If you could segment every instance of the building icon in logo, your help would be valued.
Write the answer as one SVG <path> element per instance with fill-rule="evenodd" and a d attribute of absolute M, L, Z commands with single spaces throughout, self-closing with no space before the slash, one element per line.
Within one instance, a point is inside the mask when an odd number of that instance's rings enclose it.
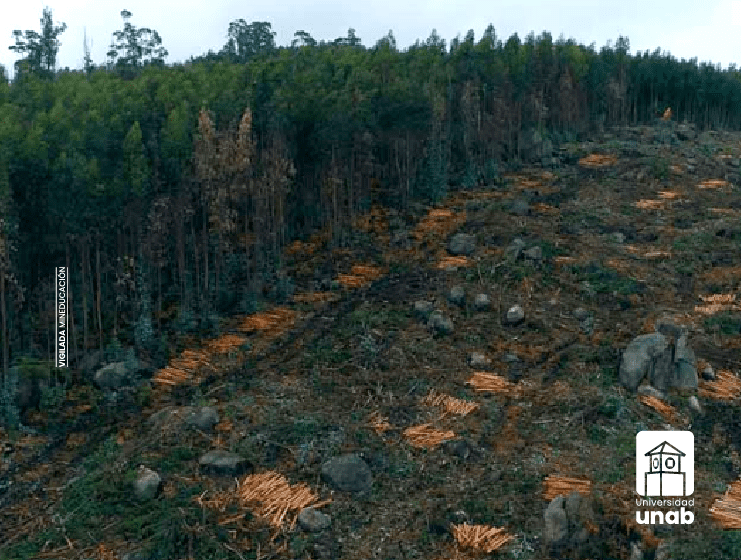
<path fill-rule="evenodd" d="M 679 496 L 690 496 L 694 490 L 694 435 L 688 431 L 642 431 L 636 435 L 636 492 L 643 496 L 656 496 L 660 497 Z"/>
<path fill-rule="evenodd" d="M 666 440 L 644 454 L 650 458 L 649 471 L 644 473 L 645 479 L 645 486 L 647 495 L 674 496 L 686 496 L 686 473 L 682 470 L 681 461 L 686 455 L 668 442 Z"/>

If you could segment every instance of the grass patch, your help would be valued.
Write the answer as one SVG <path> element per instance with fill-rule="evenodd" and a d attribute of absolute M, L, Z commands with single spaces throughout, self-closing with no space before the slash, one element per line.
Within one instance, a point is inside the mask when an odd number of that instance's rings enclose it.
<path fill-rule="evenodd" d="M 721 334 L 726 335 L 738 335 L 741 331 L 741 318 L 735 315 L 727 311 L 704 319 L 704 327 L 710 331 L 718 329 Z"/>
<path fill-rule="evenodd" d="M 688 560 L 696 558 L 712 558 L 716 560 L 736 560 L 741 557 L 741 532 L 737 531 L 709 530 L 701 539 L 691 536 L 683 536 L 676 539 L 670 549 L 670 558 L 678 560 Z"/>
<path fill-rule="evenodd" d="M 615 271 L 594 263 L 584 266 L 570 266 L 571 273 L 575 275 L 579 281 L 587 281 L 595 294 L 610 294 L 615 293 L 625 296 L 632 294 L 642 293 L 643 287 L 635 279 L 621 275 Z"/>

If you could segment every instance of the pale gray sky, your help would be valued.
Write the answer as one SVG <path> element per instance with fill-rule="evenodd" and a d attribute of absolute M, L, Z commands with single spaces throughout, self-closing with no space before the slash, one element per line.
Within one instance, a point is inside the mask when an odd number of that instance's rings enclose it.
<path fill-rule="evenodd" d="M 169 55 L 165 62 L 180 62 L 211 50 L 217 51 L 225 44 L 229 23 L 234 20 L 271 22 L 277 45 L 289 45 L 296 30 L 305 30 L 318 41 L 346 37 L 348 28 L 354 28 L 363 45 L 371 47 L 392 29 L 400 49 L 427 38 L 434 27 L 447 43 L 459 33 L 462 39 L 470 28 L 478 41 L 489 23 L 493 23 L 498 37 L 504 41 L 516 31 L 522 40 L 531 32 L 550 31 L 555 42 L 560 34 L 586 45 L 593 43 L 599 48 L 622 35 L 630 39 L 631 54 L 660 47 L 679 59 L 697 57 L 699 62 L 710 61 L 725 68 L 731 63 L 741 63 L 741 0 L 626 0 L 619 2 L 608 0 L 501 0 L 376 0 L 372 2 L 329 0 L 294 1 L 274 0 L 255 2 L 236 0 L 4 0 L 0 24 L 0 63 L 12 74 L 13 64 L 19 57 L 6 47 L 15 44 L 11 34 L 14 29 L 39 31 L 44 5 L 52 8 L 55 25 L 65 22 L 68 28 L 60 37 L 58 67 L 82 68 L 84 32 L 86 28 L 94 64 L 104 63 L 113 32 L 124 28 L 120 12 L 125 8 L 132 12 L 131 24 L 157 30 Z"/>

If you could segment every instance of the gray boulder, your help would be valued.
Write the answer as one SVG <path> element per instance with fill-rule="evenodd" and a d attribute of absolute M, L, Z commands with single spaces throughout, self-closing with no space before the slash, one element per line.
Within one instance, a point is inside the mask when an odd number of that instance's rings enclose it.
<path fill-rule="evenodd" d="M 543 535 L 544 543 L 548 546 L 565 544 L 568 537 L 569 524 L 565 508 L 565 500 L 562 496 L 558 496 L 550 502 L 545 511 L 544 516 L 545 525 Z"/>
<path fill-rule="evenodd" d="M 620 366 L 619 375 L 620 382 L 628 389 L 635 391 L 641 382 L 648 374 L 654 360 L 665 352 L 668 348 L 668 343 L 665 337 L 659 333 L 652 333 L 637 337 L 631 342 L 623 353 Z"/>
<path fill-rule="evenodd" d="M 660 391 L 665 392 L 671 389 L 688 394 L 697 390 L 698 382 L 695 354 L 688 345 L 686 328 L 662 320 L 657 322 L 656 328 L 658 332 L 636 337 L 627 347 L 622 356 L 619 375 L 620 383 L 633 392 L 646 377 L 650 384 Z"/>
<path fill-rule="evenodd" d="M 692 392 L 697 390 L 698 386 L 698 377 L 696 367 L 696 356 L 687 341 L 687 334 L 685 333 L 677 339 L 674 353 L 675 377 L 671 380 L 670 385 L 682 392 Z"/>
<path fill-rule="evenodd" d="M 491 360 L 483 354 L 476 352 L 474 352 L 469 355 L 468 362 L 471 367 L 476 368 L 486 368 L 491 364 Z"/>
<path fill-rule="evenodd" d="M 529 215 L 530 209 L 529 203 L 524 198 L 518 198 L 511 204 L 510 209 L 510 213 L 519 216 L 525 216 Z"/>
<path fill-rule="evenodd" d="M 580 545 L 586 542 L 589 537 L 589 532 L 586 526 L 588 522 L 594 522 L 594 513 L 591 502 L 580 493 L 576 492 L 572 492 L 566 499 L 564 508 L 568 517 L 570 537 L 573 544 Z"/>
<path fill-rule="evenodd" d="M 372 474 L 369 467 L 362 458 L 355 454 L 348 454 L 333 458 L 324 463 L 321 468 L 321 476 L 328 484 L 337 490 L 353 492 L 362 492 L 370 490 L 372 486 Z"/>
<path fill-rule="evenodd" d="M 419 319 L 426 321 L 434 310 L 434 306 L 432 302 L 426 301 L 415 301 L 413 308 L 414 315 Z"/>
<path fill-rule="evenodd" d="M 469 256 L 474 253 L 476 246 L 476 238 L 472 235 L 462 233 L 458 233 L 452 236 L 448 244 L 448 251 L 453 255 L 464 255 Z"/>
<path fill-rule="evenodd" d="M 577 320 L 582 321 L 589 317 L 590 315 L 589 311 L 582 307 L 580 307 L 575 310 L 574 310 L 573 314 L 574 316 Z"/>
<path fill-rule="evenodd" d="M 491 300 L 488 294 L 480 294 L 475 295 L 474 304 L 474 308 L 478 311 L 485 311 L 489 309 L 491 305 Z"/>
<path fill-rule="evenodd" d="M 696 135 L 695 124 L 679 124 L 676 128 L 675 132 L 678 139 L 682 141 L 690 141 L 695 139 Z"/>
<path fill-rule="evenodd" d="M 440 334 L 451 334 L 454 330 L 453 322 L 450 318 L 445 316 L 439 311 L 436 311 L 431 314 L 427 323 L 428 328 L 429 328 Z"/>
<path fill-rule="evenodd" d="M 542 251 L 541 247 L 536 245 L 527 250 L 523 251 L 523 257 L 528 260 L 537 262 L 541 261 L 543 257 L 542 255 Z"/>
<path fill-rule="evenodd" d="M 85 374 L 95 371 L 103 363 L 103 356 L 100 350 L 92 350 L 84 353 L 77 361 L 77 367 Z"/>
<path fill-rule="evenodd" d="M 219 416 L 217 411 L 214 407 L 204 406 L 202 407 L 191 407 L 186 411 L 185 422 L 189 425 L 197 428 L 203 431 L 211 431 L 219 421 Z"/>
<path fill-rule="evenodd" d="M 506 323 L 513 325 L 523 321 L 525 316 L 523 308 L 519 305 L 515 305 L 508 310 L 506 316 Z"/>
<path fill-rule="evenodd" d="M 589 528 L 590 525 L 596 525 L 594 509 L 590 500 L 577 492 L 572 492 L 568 497 L 558 496 L 551 501 L 544 512 L 544 522 L 543 543 L 548 553 L 560 555 L 568 550 L 572 555 L 571 557 L 582 557 L 589 552 L 590 541 L 593 541 Z"/>
<path fill-rule="evenodd" d="M 698 414 L 702 414 L 703 410 L 701 406 L 698 398 L 695 394 L 689 397 L 688 404 L 690 409 L 694 412 Z"/>
<path fill-rule="evenodd" d="M 638 395 L 654 397 L 660 400 L 667 400 L 667 395 L 661 391 L 650 385 L 642 385 L 638 387 L 637 392 Z"/>
<path fill-rule="evenodd" d="M 155 498 L 161 486 L 161 478 L 158 473 L 144 466 L 140 466 L 134 484 L 135 495 L 139 501 L 147 501 Z"/>
<path fill-rule="evenodd" d="M 448 296 L 448 300 L 455 305 L 461 306 L 465 306 L 465 288 L 462 286 L 455 286 L 450 289 Z"/>
<path fill-rule="evenodd" d="M 130 371 L 127 366 L 126 362 L 115 362 L 105 366 L 97 371 L 94 376 L 95 383 L 101 388 L 115 390 L 129 384 Z"/>
<path fill-rule="evenodd" d="M 331 517 L 322 513 L 316 509 L 311 507 L 307 507 L 302 509 L 298 516 L 297 521 L 303 530 L 309 532 L 319 532 L 330 527 L 331 523 Z"/>
<path fill-rule="evenodd" d="M 253 470 L 253 465 L 246 459 L 235 453 L 224 450 L 211 450 L 199 459 L 199 464 L 203 472 L 207 474 L 237 476 L 249 473 Z"/>
<path fill-rule="evenodd" d="M 505 249 L 505 257 L 511 257 L 513 261 L 518 261 L 517 260 L 524 249 L 526 243 L 519 237 L 514 239 L 510 245 Z"/>

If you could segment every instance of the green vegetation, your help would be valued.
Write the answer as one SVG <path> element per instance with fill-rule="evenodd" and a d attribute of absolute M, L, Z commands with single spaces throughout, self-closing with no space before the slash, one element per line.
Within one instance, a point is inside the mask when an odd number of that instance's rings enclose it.
<path fill-rule="evenodd" d="M 741 317 L 727 311 L 709 317 L 704 320 L 704 326 L 709 332 L 718 331 L 724 335 L 738 335 L 741 331 Z"/>
<path fill-rule="evenodd" d="M 712 528 L 704 528 L 701 540 L 693 536 L 681 536 L 673 542 L 669 552 L 672 558 L 679 560 L 687 560 L 700 557 L 706 557 L 710 553 L 715 560 L 735 560 L 741 557 L 741 534 L 737 531 L 725 531 Z"/>
<path fill-rule="evenodd" d="M 626 277 L 615 271 L 598 264 L 593 263 L 585 266 L 574 266 L 570 267 L 571 271 L 579 281 L 587 281 L 595 294 L 611 294 L 616 291 L 617 294 L 625 296 L 636 293 L 641 293 L 641 286 L 635 279 Z"/>
<path fill-rule="evenodd" d="M 651 168 L 652 173 L 655 178 L 664 180 L 668 178 L 669 174 L 669 165 L 670 163 L 668 159 L 664 157 L 657 157 L 652 160 Z"/>

